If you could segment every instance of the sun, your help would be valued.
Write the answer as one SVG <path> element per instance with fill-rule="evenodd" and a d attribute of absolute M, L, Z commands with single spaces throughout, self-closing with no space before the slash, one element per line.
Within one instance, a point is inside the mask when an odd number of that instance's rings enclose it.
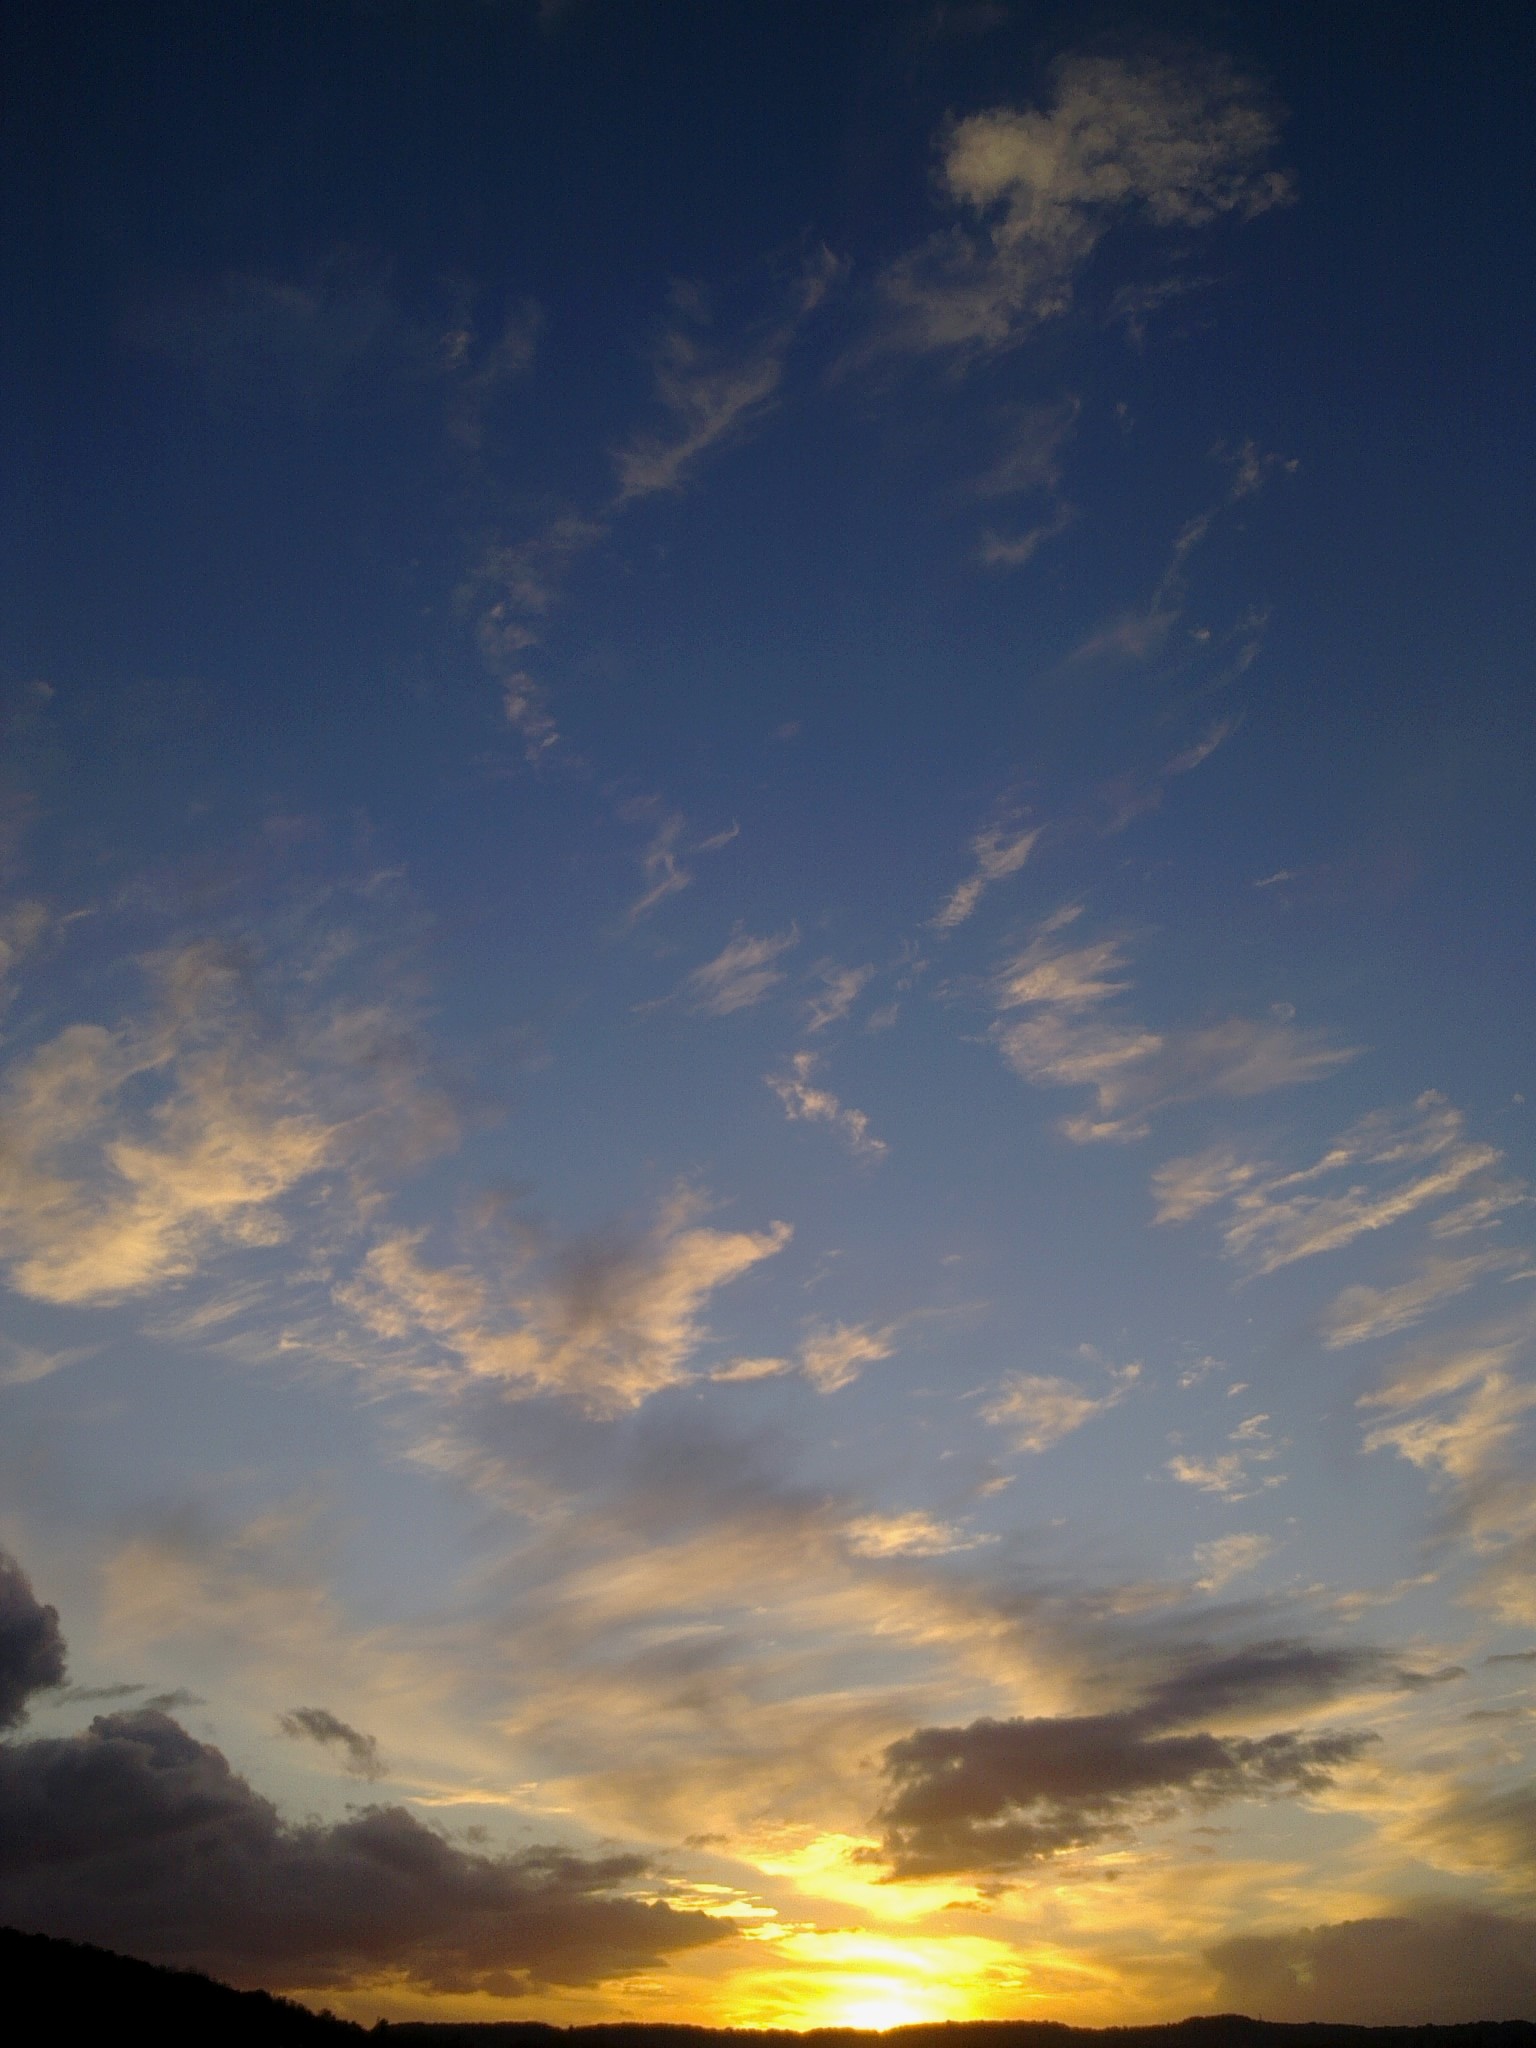
<path fill-rule="evenodd" d="M 872 2031 L 880 2031 L 921 2022 L 933 2016 L 919 2000 L 894 1987 L 889 1989 L 873 1989 L 838 2000 L 830 2024 Z"/>

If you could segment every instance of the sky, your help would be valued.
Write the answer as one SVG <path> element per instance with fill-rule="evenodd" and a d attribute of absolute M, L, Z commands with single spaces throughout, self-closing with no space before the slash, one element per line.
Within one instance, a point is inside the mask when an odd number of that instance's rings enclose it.
<path fill-rule="evenodd" d="M 106 7 L 23 0 L 6 13 L 0 682 L 0 1919 L 286 1992 L 358 2018 L 666 2019 L 796 2027 L 1009 2016 L 1111 2024 L 1213 2011 L 1357 2021 L 1529 2018 L 1536 2009 L 1533 967 L 1533 17 L 1505 5 L 1030 5 L 1027 0 L 272 0 Z"/>

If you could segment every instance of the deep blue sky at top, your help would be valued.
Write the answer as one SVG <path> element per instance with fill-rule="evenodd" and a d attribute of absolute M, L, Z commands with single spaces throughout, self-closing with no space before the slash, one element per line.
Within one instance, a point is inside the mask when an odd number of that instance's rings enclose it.
<path fill-rule="evenodd" d="M 26 398 L 5 424 L 6 675 L 69 678 L 58 773 L 143 852 L 189 859 L 206 820 L 286 808 L 366 813 L 418 876 L 517 866 L 517 831 L 547 828 L 538 794 L 513 817 L 487 760 L 507 743 L 454 593 L 479 547 L 603 494 L 611 450 L 643 415 L 668 282 L 703 282 L 723 323 L 761 316 L 775 280 L 822 242 L 868 274 L 932 224 L 931 141 L 947 114 L 1028 96 L 1055 50 L 1131 33 L 1221 48 L 1273 86 L 1305 203 L 1267 216 L 1241 254 L 1242 291 L 1221 290 L 1231 245 L 1198 254 L 1221 315 L 1191 311 L 1174 346 L 1137 352 L 1085 311 L 986 372 L 999 401 L 1040 401 L 1096 380 L 1138 417 L 1139 444 L 1116 525 L 1100 524 L 1091 586 L 1057 563 L 1048 617 L 1026 578 L 983 606 L 946 490 L 983 456 L 985 413 L 924 364 L 852 388 L 834 375 L 846 312 L 789 374 L 807 432 L 760 431 L 752 464 L 718 463 L 707 498 L 652 501 L 576 580 L 550 641 L 567 720 L 599 784 L 654 790 L 728 825 L 746 776 L 784 827 L 772 859 L 813 877 L 840 833 L 870 834 L 872 907 L 890 874 L 900 901 L 954 842 L 950 799 L 981 809 L 1010 775 L 1044 796 L 1063 757 L 1115 771 L 1135 723 L 1155 747 L 1158 707 L 1019 683 L 1159 575 L 1174 506 L 1199 507 L 1205 450 L 1236 425 L 1301 463 L 1298 488 L 1259 505 L 1275 692 L 1242 765 L 1189 819 L 1208 855 L 1272 814 L 1276 859 L 1355 863 L 1357 907 L 1433 856 L 1421 915 L 1489 920 L 1467 945 L 1468 1014 L 1484 1011 L 1525 897 L 1507 833 L 1529 808 L 1532 486 L 1531 17 L 1519 7 L 1018 8 L 1006 27 L 933 37 L 917 10 L 859 5 L 532 7 L 426 5 L 14 7 L 6 30 L 5 377 Z M 489 328 L 527 298 L 544 309 L 537 370 L 497 398 L 475 461 L 444 441 L 436 398 L 394 360 L 316 392 L 310 365 L 238 393 L 134 342 L 149 309 L 231 273 L 314 279 L 348 267 L 426 329 L 457 304 Z M 1082 430 L 1081 465 L 1123 463 L 1101 416 Z M 771 759 L 770 735 L 800 719 L 813 743 Z"/>

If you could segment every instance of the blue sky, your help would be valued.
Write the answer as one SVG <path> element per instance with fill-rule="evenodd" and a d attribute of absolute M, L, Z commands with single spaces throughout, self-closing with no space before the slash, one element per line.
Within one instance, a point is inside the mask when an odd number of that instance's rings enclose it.
<path fill-rule="evenodd" d="M 5 524 L 0 1432 L 0 1780 L 63 1831 L 42 1862 L 0 1873 L 5 1916 L 373 2015 L 660 2017 L 790 2025 L 1019 2014 L 1103 2023 L 1221 2009 L 1365 2021 L 1519 2016 L 1536 1988 L 1529 1726 L 1532 1346 L 1529 25 L 1514 10 L 719 6 L 439 4 L 17 12 L 11 49 Z M 127 1817 L 70 1835 L 65 1788 L 90 1767 Z"/>

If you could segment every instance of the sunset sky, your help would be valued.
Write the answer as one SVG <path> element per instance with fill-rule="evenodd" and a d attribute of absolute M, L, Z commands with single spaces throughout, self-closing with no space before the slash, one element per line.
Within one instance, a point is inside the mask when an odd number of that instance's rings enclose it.
<path fill-rule="evenodd" d="M 4 599 L 0 644 L 0 1919 L 285 1991 L 356 2017 L 647 2018 L 795 2026 L 1017 2015 L 1103 2024 L 1215 2011 L 1359 2021 L 1536 2015 L 1536 1488 L 1534 417 L 1536 14 L 1501 4 L 1028 5 L 1028 0 L 17 0 L 4 28 Z"/>

